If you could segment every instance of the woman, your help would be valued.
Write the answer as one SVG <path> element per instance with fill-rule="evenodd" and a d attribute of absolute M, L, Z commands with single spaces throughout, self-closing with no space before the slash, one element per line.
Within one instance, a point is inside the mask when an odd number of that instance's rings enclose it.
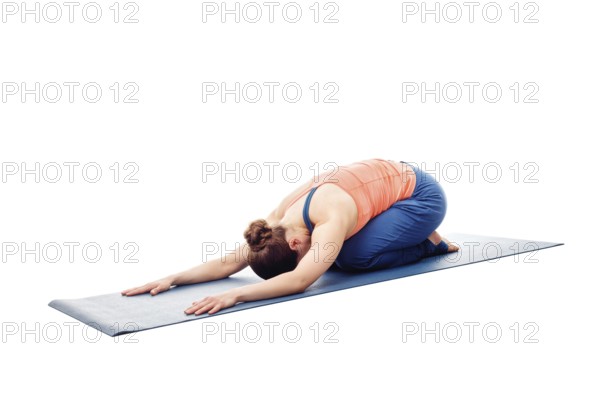
<path fill-rule="evenodd" d="M 235 252 L 190 269 L 144 285 L 123 291 L 122 295 L 130 296 L 149 292 L 152 296 L 167 290 L 172 286 L 197 283 L 225 278 L 249 266 L 265 281 L 229 290 L 193 303 L 184 313 L 200 315 L 206 312 L 212 314 L 240 302 L 252 301 L 303 292 L 333 265 L 348 271 L 364 271 L 403 265 L 430 256 L 459 250 L 435 231 L 444 218 L 446 210 L 446 198 L 441 186 L 428 174 L 415 167 L 402 162 L 373 159 L 341 167 L 333 173 L 325 173 L 305 184 L 286 197 L 267 218 L 253 221 L 244 233 L 247 243 L 237 246 Z"/>

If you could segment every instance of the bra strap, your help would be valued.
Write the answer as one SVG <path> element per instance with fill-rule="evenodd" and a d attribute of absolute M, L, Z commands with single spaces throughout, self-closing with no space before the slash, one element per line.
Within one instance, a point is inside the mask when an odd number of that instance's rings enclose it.
<path fill-rule="evenodd" d="M 303 210 L 303 219 L 306 226 L 310 233 L 312 234 L 313 230 L 314 229 L 309 217 L 309 208 L 312 197 L 317 188 L 318 187 L 313 187 L 310 191 L 305 202 Z"/>

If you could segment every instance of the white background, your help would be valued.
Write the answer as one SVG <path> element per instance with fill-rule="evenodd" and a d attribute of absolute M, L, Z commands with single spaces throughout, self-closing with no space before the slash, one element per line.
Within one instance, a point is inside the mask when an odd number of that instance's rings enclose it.
<path fill-rule="evenodd" d="M 485 398 L 597 397 L 597 328 L 596 198 L 597 72 L 598 5 L 594 2 L 538 2 L 537 23 L 524 23 L 523 1 L 518 24 L 508 1 L 498 2 L 504 14 L 498 23 L 487 23 L 478 7 L 470 24 L 465 6 L 459 23 L 409 16 L 403 24 L 401 1 L 338 1 L 337 23 L 312 22 L 311 2 L 300 2 L 304 14 L 298 23 L 287 23 L 276 8 L 275 22 L 221 22 L 217 14 L 202 23 L 202 2 L 139 2 L 138 23 L 114 23 L 109 1 L 100 3 L 104 13 L 99 23 L 87 23 L 77 8 L 74 22 L 20 21 L 20 13 L 0 24 L 0 81 L 34 86 L 36 82 L 98 82 L 104 94 L 96 104 L 85 101 L 78 90 L 73 104 L 64 97 L 56 103 L 15 95 L 0 103 L 0 162 L 5 163 L 99 163 L 104 176 L 93 185 L 76 173 L 75 182 L 35 183 L 33 176 L 10 175 L 0 186 L 0 242 L 28 245 L 70 242 L 101 244 L 103 256 L 98 263 L 86 262 L 78 251 L 72 264 L 66 255 L 55 263 L 7 254 L 0 267 L 3 340 L 0 346 L 3 393 L 61 398 L 241 396 L 260 399 L 341 396 L 384 398 Z M 334 162 L 340 165 L 373 157 L 444 165 L 469 162 L 497 163 L 504 175 L 494 184 L 477 169 L 472 183 L 465 174 L 457 183 L 441 177 L 450 205 L 440 233 L 460 232 L 567 243 L 535 254 L 536 263 L 511 257 L 245 311 L 139 333 L 128 342 L 103 336 L 93 344 L 94 331 L 77 326 L 72 344 L 65 325 L 74 320 L 46 306 L 51 299 L 84 297 L 118 291 L 201 263 L 203 242 L 238 242 L 248 221 L 265 216 L 294 186 L 276 169 L 274 182 L 236 183 L 234 177 L 202 179 L 202 163 L 294 162 L 301 165 L 308 180 L 312 164 Z M 278 91 L 274 102 L 220 101 L 217 95 L 202 102 L 202 83 L 297 82 L 304 90 L 298 103 L 286 102 Z M 496 82 L 504 89 L 501 100 L 488 103 L 477 89 L 473 104 L 465 96 L 457 103 L 414 96 L 402 102 L 402 82 L 481 83 Z M 214 336 L 201 340 L 209 321 L 232 329 L 235 324 L 298 323 L 304 336 L 296 343 L 288 343 L 279 329 L 272 344 L 265 337 L 257 343 Z M 436 342 L 434 335 L 401 338 L 406 322 L 427 325 L 474 322 L 481 324 L 470 344 L 466 327 L 459 343 Z M 114 102 L 109 88 L 114 82 L 138 84 L 137 103 Z M 113 163 L 136 163 L 138 183 L 113 183 Z M 313 102 L 309 85 L 338 84 L 337 103 Z M 113 262 L 110 245 L 138 244 L 137 263 Z M 511 84 L 536 83 L 538 103 L 514 102 Z M 500 325 L 503 337 L 496 343 L 487 342 L 480 329 L 486 322 Z M 61 340 L 50 344 L 41 327 L 62 325 Z M 325 322 L 337 324 L 336 343 L 324 343 Z M 526 322 L 535 323 L 537 343 L 524 343 Z M 525 162 L 537 165 L 536 183 L 525 183 Z M 319 323 L 321 335 L 314 344 L 314 324 Z M 513 324 L 519 323 L 520 336 L 515 344 Z M 510 167 L 518 162 L 521 173 L 517 179 Z M 16 325 L 19 333 L 6 335 Z"/>

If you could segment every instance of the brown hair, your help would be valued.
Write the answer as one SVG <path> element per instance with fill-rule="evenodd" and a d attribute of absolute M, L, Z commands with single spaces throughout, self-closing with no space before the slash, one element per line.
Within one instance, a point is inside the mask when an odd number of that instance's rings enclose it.
<path fill-rule="evenodd" d="M 252 222 L 244 232 L 244 236 L 249 246 L 248 263 L 255 273 L 260 277 L 266 280 L 285 272 L 291 271 L 296 267 L 297 253 L 290 248 L 288 243 L 285 238 L 285 228 L 280 226 L 270 227 L 265 219 L 259 219 Z"/>

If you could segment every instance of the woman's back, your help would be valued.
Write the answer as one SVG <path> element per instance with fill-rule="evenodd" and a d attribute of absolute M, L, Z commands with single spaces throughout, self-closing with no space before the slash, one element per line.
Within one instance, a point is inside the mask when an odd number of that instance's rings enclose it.
<path fill-rule="evenodd" d="M 320 175 L 313 181 L 306 184 L 291 197 L 285 200 L 284 210 L 286 210 L 313 189 L 326 184 L 331 184 L 340 188 L 352 198 L 355 204 L 357 212 L 357 221 L 355 227 L 349 236 L 353 235 L 361 229 L 371 219 L 389 208 L 396 202 L 410 197 L 415 189 L 416 177 L 411 167 L 404 163 L 379 159 L 371 159 L 340 167 L 334 172 L 329 171 Z"/>

